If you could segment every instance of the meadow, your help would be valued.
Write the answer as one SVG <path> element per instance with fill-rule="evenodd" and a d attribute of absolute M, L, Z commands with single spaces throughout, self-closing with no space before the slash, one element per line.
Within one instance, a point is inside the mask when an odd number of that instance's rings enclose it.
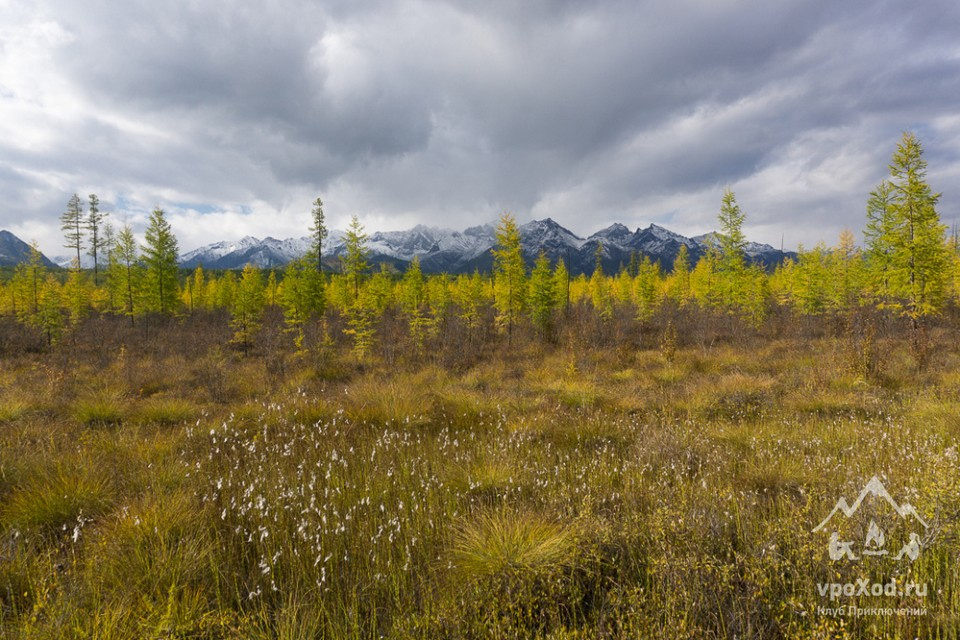
<path fill-rule="evenodd" d="M 907 336 L 906 321 L 882 314 L 806 317 L 780 311 L 759 327 L 710 310 L 662 310 L 646 323 L 574 312 L 552 342 L 519 332 L 509 342 L 491 329 L 468 340 L 450 330 L 423 347 L 391 333 L 387 316 L 373 352 L 358 360 L 335 317 L 309 329 L 304 349 L 294 350 L 277 314 L 268 315 L 251 351 L 233 346 L 223 313 L 208 312 L 132 325 L 123 317 L 92 315 L 53 348 L 8 317 L 0 322 L 0 635 L 15 638 L 956 638 L 960 627 L 960 473 L 957 444 L 960 433 L 960 326 L 950 314 L 931 324 L 922 353 Z M 817 583 L 858 580 L 860 568 L 828 559 L 825 536 L 812 532 L 840 495 L 853 496 L 875 474 L 931 524 L 922 553 L 914 562 L 881 565 L 874 578 L 927 584 L 927 596 L 844 596 L 838 604 L 923 609 L 922 615 L 829 616 L 820 608 L 838 606 L 818 592 Z"/>

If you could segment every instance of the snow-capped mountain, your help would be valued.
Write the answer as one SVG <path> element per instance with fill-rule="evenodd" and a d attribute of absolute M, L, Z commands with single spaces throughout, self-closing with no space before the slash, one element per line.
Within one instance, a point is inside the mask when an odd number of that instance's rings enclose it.
<path fill-rule="evenodd" d="M 0 266 L 14 266 L 19 263 L 29 261 L 30 257 L 30 246 L 25 242 L 12 233 L 6 230 L 0 230 Z M 41 259 L 44 265 L 48 267 L 55 266 L 53 262 L 41 253 Z"/>
<path fill-rule="evenodd" d="M 233 242 L 218 242 L 183 254 L 180 258 L 180 265 L 186 268 L 193 268 L 199 265 L 211 269 L 232 269 L 241 268 L 249 263 L 261 268 L 270 268 L 282 266 L 306 254 L 310 249 L 312 240 L 308 237 L 280 240 L 270 237 L 260 240 L 254 237 L 248 236 Z"/>
<path fill-rule="evenodd" d="M 562 257 L 572 274 L 592 273 L 596 263 L 597 247 L 601 247 L 603 269 L 609 273 L 614 273 L 630 262 L 632 255 L 647 256 L 669 270 L 681 245 L 686 245 L 692 263 L 700 258 L 716 239 L 716 234 L 707 234 L 693 238 L 686 237 L 654 224 L 632 231 L 624 225 L 616 223 L 585 238 L 581 238 L 551 219 L 529 221 L 519 227 L 524 258 L 531 265 L 542 250 L 553 263 Z M 419 225 L 408 230 L 370 233 L 367 244 L 372 263 L 388 262 L 401 269 L 415 257 L 419 257 L 423 271 L 429 273 L 468 273 L 474 270 L 489 271 L 492 266 L 496 227 L 491 223 L 459 231 Z M 184 254 L 180 264 L 190 269 L 201 263 L 206 268 L 222 269 L 241 268 L 249 262 L 263 268 L 278 267 L 306 254 L 310 250 L 311 240 L 307 237 L 283 240 L 246 237 L 232 242 L 218 242 Z M 325 264 L 334 269 L 345 250 L 344 231 L 330 231 L 323 250 Z M 751 260 L 770 267 L 788 256 L 768 245 L 748 243 L 747 254 Z"/>

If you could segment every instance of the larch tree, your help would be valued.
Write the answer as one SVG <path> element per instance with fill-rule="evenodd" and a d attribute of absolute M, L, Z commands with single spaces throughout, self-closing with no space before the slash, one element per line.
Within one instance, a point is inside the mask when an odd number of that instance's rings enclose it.
<path fill-rule="evenodd" d="M 237 287 L 237 278 L 234 271 L 228 269 L 219 279 L 210 279 L 210 285 L 212 285 L 212 294 L 211 299 L 215 308 L 228 309 L 232 307 Z"/>
<path fill-rule="evenodd" d="M 198 264 L 191 277 L 191 285 L 190 289 L 191 293 L 189 303 L 191 313 L 198 310 L 207 308 L 208 304 L 206 286 L 206 277 L 202 265 Z"/>
<path fill-rule="evenodd" d="M 74 194 L 68 201 L 66 210 L 61 214 L 60 218 L 61 228 L 64 233 L 65 242 L 64 247 L 69 249 L 73 249 L 76 253 L 75 264 L 75 269 L 81 269 L 81 255 L 83 248 L 83 233 L 85 226 L 85 221 L 83 217 L 83 205 L 78 195 Z"/>
<path fill-rule="evenodd" d="M 108 243 L 109 236 L 106 232 L 105 225 L 106 216 L 100 209 L 100 202 L 97 194 L 89 194 L 89 201 L 88 212 L 85 222 L 85 226 L 89 236 L 89 243 L 88 254 L 93 258 L 94 280 L 94 286 L 99 286 L 99 270 L 100 258 L 109 250 Z"/>
<path fill-rule="evenodd" d="M 893 294 L 901 301 L 903 312 L 913 320 L 915 327 L 920 318 L 938 312 L 943 304 L 948 278 L 948 253 L 946 245 L 946 225 L 942 225 L 935 207 L 941 195 L 932 191 L 926 180 L 927 163 L 923 158 L 922 145 L 913 133 L 904 133 L 890 165 L 892 187 L 893 227 L 890 243 L 892 247 Z"/>
<path fill-rule="evenodd" d="M 353 285 L 353 297 L 355 302 L 359 297 L 361 279 L 368 269 L 368 262 L 369 252 L 367 245 L 368 236 L 356 215 L 353 215 L 344 237 L 345 245 L 345 253 L 343 259 L 343 271 Z"/>
<path fill-rule="evenodd" d="M 670 276 L 668 290 L 669 296 L 675 300 L 681 307 L 685 306 L 689 300 L 690 296 L 690 257 L 688 247 L 682 243 L 674 260 L 673 267 Z"/>
<path fill-rule="evenodd" d="M 9 284 L 10 306 L 12 314 L 23 324 L 30 324 L 33 316 L 38 312 L 40 287 L 46 275 L 46 268 L 42 261 L 42 257 L 36 243 L 32 242 L 30 246 L 30 257 L 28 261 L 18 263 Z"/>
<path fill-rule="evenodd" d="M 570 275 L 568 270 L 562 257 L 559 258 L 553 274 L 554 282 L 554 290 L 557 300 L 557 308 L 562 310 L 565 314 L 568 310 L 570 305 Z"/>
<path fill-rule="evenodd" d="M 802 246 L 798 248 L 798 254 L 796 266 L 793 274 L 795 278 L 793 293 L 793 302 L 798 311 L 807 315 L 818 315 L 826 311 L 828 304 L 831 272 L 828 265 L 829 253 L 825 245 L 821 241 L 811 250 L 805 250 Z"/>
<path fill-rule="evenodd" d="M 864 232 L 867 266 L 867 277 L 870 293 L 882 304 L 888 303 L 890 296 L 890 284 L 893 268 L 894 240 L 896 224 L 896 211 L 894 205 L 894 187 L 891 181 L 884 180 L 870 193 L 867 203 L 867 222 Z"/>
<path fill-rule="evenodd" d="M 310 316 L 311 297 L 309 284 L 311 267 L 307 259 L 303 258 L 290 262 L 284 270 L 280 290 L 279 301 L 283 310 L 285 323 L 288 331 L 294 334 L 294 342 L 298 353 L 303 353 L 304 327 Z"/>
<path fill-rule="evenodd" d="M 415 256 L 408 267 L 401 281 L 400 301 L 400 307 L 407 319 L 410 337 L 418 354 L 422 351 L 428 322 L 423 313 L 423 307 L 425 299 L 425 282 L 420 265 L 419 257 Z"/>
<path fill-rule="evenodd" d="M 311 255 L 316 258 L 314 265 L 318 274 L 322 274 L 322 266 L 323 244 L 328 236 L 328 230 L 326 226 L 322 200 L 319 196 L 314 202 L 311 214 L 312 220 L 312 224 L 310 229 L 312 242 Z"/>
<path fill-rule="evenodd" d="M 659 289 L 661 278 L 659 262 L 651 262 L 650 257 L 645 255 L 638 268 L 638 272 L 634 282 L 637 318 L 642 321 L 649 320 L 656 311 L 659 300 Z"/>
<path fill-rule="evenodd" d="M 742 226 L 745 220 L 745 216 L 737 202 L 734 192 L 727 188 L 723 194 L 720 212 L 718 218 L 721 229 L 721 235 L 719 239 L 722 260 L 721 265 L 722 270 L 731 271 L 742 268 L 744 260 L 744 251 L 746 244 L 746 240 L 742 230 Z"/>
<path fill-rule="evenodd" d="M 480 323 L 481 309 L 484 299 L 484 281 L 479 272 L 475 271 L 470 275 L 461 274 L 457 277 L 453 297 L 459 311 L 459 316 L 466 328 L 468 340 L 472 340 L 475 332 Z"/>
<path fill-rule="evenodd" d="M 110 221 L 106 220 L 103 224 L 102 231 L 103 241 L 101 254 L 106 258 L 105 269 L 107 280 L 105 288 L 106 300 L 106 308 L 111 310 L 115 308 L 114 290 L 109 281 L 109 275 L 113 270 L 113 258 L 114 252 L 113 250 L 117 240 L 114 228 Z"/>
<path fill-rule="evenodd" d="M 856 245 L 853 232 L 848 229 L 844 229 L 840 233 L 837 244 L 829 255 L 829 266 L 831 274 L 830 305 L 836 311 L 843 311 L 848 310 L 857 304 L 863 284 L 863 261 L 860 250 Z"/>
<path fill-rule="evenodd" d="M 173 313 L 176 309 L 179 298 L 178 289 L 178 243 L 162 209 L 156 208 L 151 214 L 145 236 L 146 243 L 143 247 L 143 260 L 146 267 L 145 299 L 147 310 L 167 314 Z"/>
<path fill-rule="evenodd" d="M 71 269 L 62 290 L 62 296 L 65 300 L 67 309 L 69 313 L 70 324 L 75 325 L 87 316 L 90 308 L 91 294 L 88 280 L 80 269 Z"/>
<path fill-rule="evenodd" d="M 121 313 L 129 317 L 131 324 L 135 322 L 135 317 L 141 313 L 140 296 L 142 290 L 143 268 L 140 263 L 137 243 L 132 230 L 129 224 L 124 224 L 118 236 L 111 252 L 110 269 L 108 273 L 108 281 L 116 307 Z"/>
<path fill-rule="evenodd" d="M 233 342 L 239 344 L 245 355 L 249 350 L 254 336 L 260 327 L 265 306 L 264 285 L 261 273 L 254 265 L 248 263 L 244 268 L 236 289 L 236 293 L 229 310 L 231 315 L 231 326 L 234 330 Z"/>
<path fill-rule="evenodd" d="M 722 302 L 728 306 L 740 306 L 745 294 L 745 252 L 746 240 L 742 230 L 745 215 L 738 204 L 732 190 L 726 189 L 723 194 L 720 212 L 717 217 L 721 228 L 718 240 L 718 269 L 720 277 Z"/>
<path fill-rule="evenodd" d="M 602 264 L 603 252 L 603 248 L 602 243 L 598 243 L 595 252 L 595 267 L 589 281 L 589 287 L 590 299 L 594 308 L 602 319 L 606 321 L 612 319 L 613 315 L 613 299 L 610 284 L 604 273 Z"/>
<path fill-rule="evenodd" d="M 265 301 L 267 306 L 272 307 L 276 306 L 277 302 L 277 294 L 279 287 L 275 270 L 271 269 L 268 274 L 265 292 Z"/>
<path fill-rule="evenodd" d="M 556 283 L 550 266 L 550 262 L 546 255 L 541 251 L 536 261 L 530 278 L 529 289 L 529 311 L 531 320 L 543 339 L 552 340 L 555 314 L 558 307 L 558 297 L 556 291 Z"/>
<path fill-rule="evenodd" d="M 312 241 L 311 248 L 311 258 L 314 268 L 313 272 L 304 274 L 305 280 L 305 290 L 307 294 L 308 310 L 317 316 L 321 316 L 325 308 L 325 280 L 323 272 L 323 246 L 329 234 L 326 224 L 322 200 L 319 196 L 314 202 L 311 214 L 312 221 L 310 232 Z"/>
<path fill-rule="evenodd" d="M 453 298 L 450 286 L 450 282 L 446 274 L 432 276 L 426 280 L 426 297 L 431 319 L 430 331 L 436 334 L 448 316 L 450 308 L 453 302 Z"/>
<path fill-rule="evenodd" d="M 497 325 L 508 334 L 508 342 L 512 342 L 514 326 L 523 313 L 526 297 L 526 289 L 525 268 L 522 253 L 520 233 L 514 217 L 507 212 L 501 216 L 495 235 L 497 246 L 493 249 L 496 317 Z"/>
<path fill-rule="evenodd" d="M 63 333 L 64 319 L 62 311 L 61 286 L 53 274 L 47 274 L 45 279 L 40 288 L 38 312 L 32 318 L 34 324 L 45 336 L 49 345 L 57 342 Z"/>

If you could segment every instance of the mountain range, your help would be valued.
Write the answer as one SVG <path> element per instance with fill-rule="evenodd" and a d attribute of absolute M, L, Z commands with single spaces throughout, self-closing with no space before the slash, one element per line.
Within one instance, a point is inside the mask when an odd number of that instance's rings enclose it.
<path fill-rule="evenodd" d="M 623 224 L 616 223 L 585 238 L 580 237 L 551 219 L 529 221 L 519 226 L 524 259 L 531 266 L 541 250 L 554 263 L 561 257 L 573 275 L 592 273 L 596 265 L 597 248 L 601 247 L 601 263 L 605 273 L 615 273 L 630 262 L 633 255 L 658 261 L 665 270 L 670 270 L 681 246 L 686 246 L 693 265 L 718 239 L 717 233 L 686 237 L 655 224 L 632 231 Z M 388 263 L 401 271 L 417 256 L 425 273 L 469 273 L 475 271 L 488 272 L 492 269 L 496 226 L 489 223 L 460 231 L 419 225 L 407 230 L 370 233 L 367 243 L 372 264 Z M 182 254 L 179 262 L 183 268 L 238 269 L 250 263 L 262 268 L 276 268 L 304 255 L 311 249 L 310 237 L 279 239 L 269 237 L 260 239 L 248 236 L 236 241 L 219 241 Z M 748 259 L 769 269 L 795 254 L 781 251 L 769 245 L 749 242 L 745 249 Z M 0 230 L 0 266 L 27 260 L 29 247 L 9 232 Z M 335 271 L 345 250 L 344 231 L 330 231 L 323 250 L 325 264 Z M 70 257 L 53 258 L 61 266 L 70 266 Z"/>
<path fill-rule="evenodd" d="M 616 223 L 583 239 L 550 219 L 527 222 L 519 227 L 524 258 L 531 266 L 541 250 L 554 263 L 562 257 L 572 274 L 590 274 L 595 269 L 597 248 L 601 245 L 601 262 L 605 272 L 614 273 L 630 262 L 632 255 L 648 256 L 667 270 L 671 269 L 681 245 L 687 246 L 692 265 L 717 241 L 717 233 L 711 233 L 689 238 L 654 224 L 632 231 L 624 225 Z M 375 232 L 369 235 L 368 244 L 371 263 L 389 263 L 402 270 L 415 257 L 419 257 L 424 273 L 467 273 L 477 270 L 485 272 L 492 268 L 496 225 L 486 224 L 459 231 L 420 225 L 404 231 Z M 216 242 L 181 255 L 181 266 L 192 269 L 198 265 L 213 269 L 236 269 L 250 263 L 262 268 L 279 267 L 307 253 L 312 242 L 309 237 L 285 239 L 246 237 L 234 242 Z M 749 261 L 771 268 L 787 257 L 796 257 L 793 253 L 780 251 L 769 245 L 749 242 L 745 250 Z M 345 251 L 344 232 L 332 231 L 326 241 L 323 252 L 325 264 L 335 269 Z"/>

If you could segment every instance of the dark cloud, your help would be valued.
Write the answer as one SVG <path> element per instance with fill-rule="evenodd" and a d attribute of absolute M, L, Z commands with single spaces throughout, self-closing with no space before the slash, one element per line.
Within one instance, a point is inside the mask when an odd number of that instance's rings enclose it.
<path fill-rule="evenodd" d="M 773 242 L 782 233 L 811 245 L 819 237 L 830 241 L 841 226 L 860 227 L 865 194 L 881 178 L 901 130 L 916 129 L 926 143 L 933 176 L 956 178 L 960 121 L 953 115 L 960 90 L 960 8 L 953 2 L 736 1 L 627 2 L 415 0 L 156 2 L 42 0 L 15 13 L 7 30 L 0 29 L 0 132 L 0 181 L 9 197 L 0 226 L 37 232 L 46 246 L 57 246 L 56 205 L 74 191 L 108 193 L 135 217 L 158 203 L 177 211 L 185 246 L 205 241 L 204 233 L 278 235 L 304 228 L 312 197 L 323 192 L 335 224 L 356 212 L 373 226 L 402 226 L 419 222 L 459 227 L 489 220 L 506 208 L 522 217 L 548 215 L 582 233 L 616 219 L 634 226 L 657 220 L 687 233 L 711 228 L 723 186 L 738 190 L 757 238 Z M 945 218 L 960 213 L 956 197 L 946 193 L 940 205 Z"/>

